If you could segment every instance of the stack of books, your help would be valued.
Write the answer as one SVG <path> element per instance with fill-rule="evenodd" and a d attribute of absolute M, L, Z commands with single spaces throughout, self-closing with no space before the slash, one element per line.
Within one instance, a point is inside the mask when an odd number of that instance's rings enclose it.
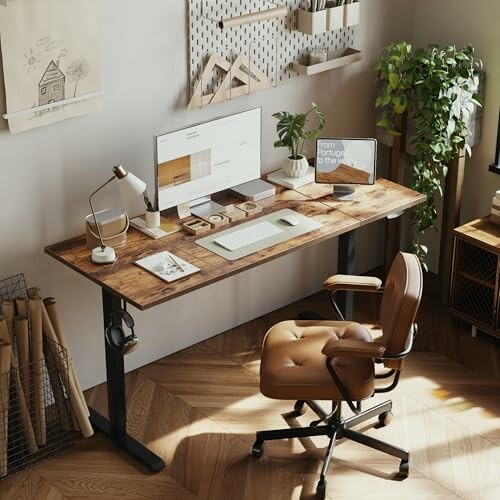
<path fill-rule="evenodd" d="M 492 206 L 490 216 L 490 220 L 495 223 L 500 224 L 500 190 L 497 190 L 496 193 L 495 197 L 493 197 L 492 202 Z"/>

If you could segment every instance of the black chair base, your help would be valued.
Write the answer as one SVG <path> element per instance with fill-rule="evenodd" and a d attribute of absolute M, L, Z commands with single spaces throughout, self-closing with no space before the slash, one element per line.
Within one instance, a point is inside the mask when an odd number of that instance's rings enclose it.
<path fill-rule="evenodd" d="M 265 441 L 292 438 L 308 437 L 325 435 L 330 438 L 316 491 L 316 497 L 321 500 L 325 498 L 326 492 L 326 475 L 330 464 L 337 439 L 349 439 L 400 459 L 398 478 L 403 479 L 409 476 L 409 452 L 400 448 L 355 431 L 352 428 L 372 418 L 377 417 L 381 425 L 387 425 L 392 419 L 392 402 L 388 401 L 375 406 L 349 418 L 344 420 L 341 415 L 341 403 L 338 403 L 332 413 L 328 415 L 315 401 L 297 401 L 294 407 L 295 411 L 302 414 L 306 404 L 320 417 L 319 421 L 312 422 L 310 426 L 305 428 L 292 428 L 256 432 L 256 440 L 252 448 L 252 455 L 257 458 L 262 457 Z M 318 425 L 324 421 L 326 425 Z"/>

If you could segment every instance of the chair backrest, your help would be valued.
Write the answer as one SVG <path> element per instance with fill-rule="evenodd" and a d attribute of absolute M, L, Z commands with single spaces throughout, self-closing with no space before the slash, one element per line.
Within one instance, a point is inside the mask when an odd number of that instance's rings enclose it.
<path fill-rule="evenodd" d="M 422 268 L 418 257 L 413 254 L 400 252 L 394 259 L 385 283 L 380 312 L 380 322 L 383 333 L 382 341 L 386 348 L 386 353 L 391 354 L 402 352 L 408 346 L 413 330 L 412 326 L 415 320 L 422 294 L 423 282 Z M 404 360 L 396 360 L 384 359 L 384 365 L 389 368 L 400 369 Z"/>

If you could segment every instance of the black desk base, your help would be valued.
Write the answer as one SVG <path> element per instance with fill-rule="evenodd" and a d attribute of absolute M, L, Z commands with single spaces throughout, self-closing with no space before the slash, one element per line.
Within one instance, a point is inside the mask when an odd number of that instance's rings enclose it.
<path fill-rule="evenodd" d="M 164 468 L 166 464 L 161 458 L 126 433 L 126 406 L 124 360 L 122 352 L 116 349 L 111 348 L 105 340 L 108 407 L 109 420 L 90 407 L 90 419 L 95 429 L 104 433 L 117 445 L 133 457 L 147 466 L 151 471 L 156 472 Z M 353 274 L 355 265 L 355 232 L 354 230 L 339 236 L 338 261 L 338 274 Z M 121 319 L 114 313 L 122 308 L 122 299 L 102 288 L 103 315 L 104 331 L 110 324 L 121 325 Z M 347 320 L 352 318 L 353 297 L 351 292 L 340 292 L 338 301 L 339 307 Z M 306 313 L 300 317 L 309 316 Z M 313 319 L 320 319 L 316 315 Z"/>
<path fill-rule="evenodd" d="M 109 421 L 99 413 L 92 408 L 89 408 L 90 414 L 90 420 L 95 430 L 102 432 L 115 444 L 125 451 L 134 458 L 148 467 L 151 471 L 156 472 L 162 469 L 166 466 L 165 462 L 158 456 L 146 447 L 127 434 L 114 437 L 111 433 L 111 426 Z"/>
<path fill-rule="evenodd" d="M 108 342 L 105 340 L 108 410 L 109 420 L 90 407 L 90 420 L 94 428 L 104 433 L 114 443 L 136 459 L 148 467 L 151 471 L 156 472 L 165 467 L 165 461 L 126 433 L 126 405 L 125 382 L 124 361 L 122 352 L 109 346 Z M 122 302 L 120 298 L 102 288 L 104 332 L 110 324 L 121 325 L 121 318 L 112 313 L 122 309 Z"/>

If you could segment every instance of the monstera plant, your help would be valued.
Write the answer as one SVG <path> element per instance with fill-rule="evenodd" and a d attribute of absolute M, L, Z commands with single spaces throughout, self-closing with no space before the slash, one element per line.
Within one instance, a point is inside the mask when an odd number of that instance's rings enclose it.
<path fill-rule="evenodd" d="M 411 44 L 404 42 L 391 44 L 383 50 L 376 66 L 377 76 L 382 91 L 376 101 L 376 107 L 381 109 L 381 117 L 377 125 L 387 130 L 394 135 L 400 134 L 395 129 L 395 117 L 407 112 L 414 129 L 413 146 L 414 144 L 412 188 L 426 195 L 426 202 L 416 208 L 414 216 L 417 232 L 413 250 L 421 259 L 425 268 L 426 247 L 420 243 L 420 238 L 424 231 L 434 226 L 437 216 L 436 195 L 442 196 L 442 184 L 447 172 L 450 161 L 464 148 L 470 156 L 471 150 L 466 141 L 468 134 L 467 121 L 475 106 L 481 106 L 481 97 L 475 93 L 478 87 L 472 45 L 459 50 L 453 45 L 442 48 L 435 44 L 414 51 Z"/>
<path fill-rule="evenodd" d="M 272 115 L 278 120 L 277 127 L 278 140 L 275 141 L 274 147 L 287 147 L 290 153 L 283 166 L 284 173 L 291 177 L 301 177 L 306 174 L 308 167 L 308 163 L 304 153 L 305 142 L 308 140 L 314 140 L 319 136 L 325 124 L 325 117 L 315 102 L 313 102 L 310 109 L 307 113 L 295 114 L 285 111 L 279 112 Z M 315 117 L 317 124 L 316 129 L 310 126 L 310 119 Z"/>

